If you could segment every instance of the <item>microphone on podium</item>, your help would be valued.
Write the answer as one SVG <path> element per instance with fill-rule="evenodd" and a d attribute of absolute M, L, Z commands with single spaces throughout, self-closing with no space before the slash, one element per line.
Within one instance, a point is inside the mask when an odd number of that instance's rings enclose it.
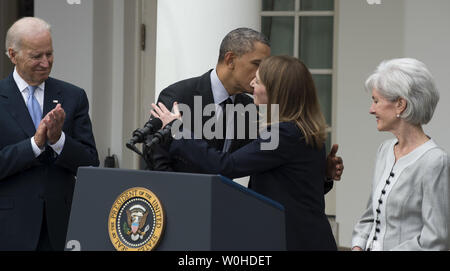
<path fill-rule="evenodd" d="M 162 130 L 155 132 L 151 141 L 147 146 L 150 147 L 153 145 L 163 143 L 165 140 L 167 136 L 167 135 L 171 133 L 171 129 L 173 124 L 176 120 L 173 121 L 165 126 Z"/>
<path fill-rule="evenodd" d="M 127 147 L 128 148 L 132 150 L 141 155 L 143 154 L 134 146 L 138 143 L 142 143 L 146 140 L 148 136 L 153 134 L 157 132 L 157 131 L 161 129 L 163 123 L 162 122 L 159 118 L 151 118 L 144 126 L 143 128 L 139 128 L 135 130 L 132 134 L 133 137 L 130 140 L 126 145 Z"/>

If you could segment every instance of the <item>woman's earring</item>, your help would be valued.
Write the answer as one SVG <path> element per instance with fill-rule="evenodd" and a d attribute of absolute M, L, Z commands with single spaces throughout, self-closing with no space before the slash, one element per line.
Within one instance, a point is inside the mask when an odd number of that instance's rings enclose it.
<path fill-rule="evenodd" d="M 400 114 L 396 114 L 398 115 L 395 117 L 400 118 Z"/>

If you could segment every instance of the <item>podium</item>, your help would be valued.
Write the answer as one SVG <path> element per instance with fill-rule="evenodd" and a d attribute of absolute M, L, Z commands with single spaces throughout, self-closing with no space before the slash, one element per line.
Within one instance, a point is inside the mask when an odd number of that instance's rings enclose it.
<path fill-rule="evenodd" d="M 66 241 L 66 250 L 97 251 L 132 250 L 144 250 L 173 251 L 277 251 L 286 249 L 284 207 L 278 203 L 219 175 L 213 175 L 93 168 L 79 168 L 74 194 Z"/>

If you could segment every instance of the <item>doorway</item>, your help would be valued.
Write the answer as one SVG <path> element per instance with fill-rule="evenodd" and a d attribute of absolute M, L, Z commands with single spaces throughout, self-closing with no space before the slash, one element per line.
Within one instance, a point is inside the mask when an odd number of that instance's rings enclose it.
<path fill-rule="evenodd" d="M 34 0 L 0 0 L 0 46 L 5 46 L 5 42 L 6 34 L 9 28 L 14 22 L 20 18 L 25 17 L 30 17 L 34 16 Z M 13 71 L 14 65 L 11 63 L 6 54 L 6 48 L 3 48 L 3 52 L 0 55 L 0 78 L 2 79 L 6 77 Z"/>
<path fill-rule="evenodd" d="M 138 10 L 140 11 L 139 18 L 140 25 L 138 29 L 140 37 L 139 71 L 139 77 L 138 81 L 139 86 L 138 103 L 138 122 L 140 127 L 148 121 L 150 117 L 150 107 L 151 103 L 155 102 L 157 97 L 155 97 L 156 90 L 155 87 L 156 65 L 157 13 L 157 0 L 140 0 Z M 139 159 L 138 169 L 144 169 L 147 167 L 143 159 Z"/>

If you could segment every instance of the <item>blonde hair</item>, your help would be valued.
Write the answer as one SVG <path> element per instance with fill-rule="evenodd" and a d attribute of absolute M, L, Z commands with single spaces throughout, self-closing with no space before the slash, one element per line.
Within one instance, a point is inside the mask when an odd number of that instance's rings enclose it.
<path fill-rule="evenodd" d="M 260 64 L 259 71 L 259 76 L 262 83 L 266 88 L 269 103 L 268 110 L 270 110 L 270 104 L 279 104 L 279 118 L 280 122 L 295 122 L 303 134 L 307 144 L 320 149 L 324 145 L 326 138 L 326 129 L 327 127 L 325 119 L 321 111 L 314 82 L 311 74 L 308 69 L 299 59 L 288 56 L 272 56 L 267 58 Z"/>

